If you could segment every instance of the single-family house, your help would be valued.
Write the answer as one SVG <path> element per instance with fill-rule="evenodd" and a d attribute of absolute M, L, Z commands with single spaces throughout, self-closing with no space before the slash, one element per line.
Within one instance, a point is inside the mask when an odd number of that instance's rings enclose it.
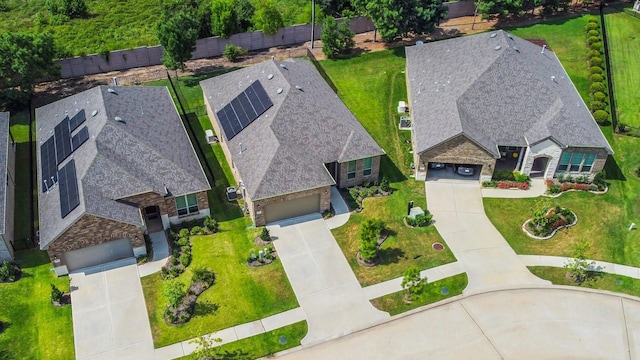
<path fill-rule="evenodd" d="M 14 195 L 15 187 L 15 143 L 10 131 L 10 114 L 7 112 L 0 112 L 0 179 L 6 179 L 6 182 L 0 182 L 0 237 L 2 237 L 2 241 L 0 241 L 0 260 L 12 260 L 14 257 L 14 249 L 13 245 L 14 239 L 14 213 L 15 199 Z"/>
<path fill-rule="evenodd" d="M 205 216 L 209 213 L 207 194 L 210 186 L 167 88 L 163 87 L 118 87 L 98 86 L 36 109 L 39 218 L 39 240 L 41 249 L 46 250 L 58 275 L 117 260 L 147 254 L 143 233 L 159 231 L 168 228 L 170 224 Z"/>
<path fill-rule="evenodd" d="M 227 159 L 238 182 L 248 210 L 256 226 L 330 209 L 331 186 L 347 187 L 379 179 L 380 159 L 384 152 L 334 92 L 310 62 L 298 58 L 284 61 L 271 60 L 222 75 L 201 82 L 207 111 Z"/>
<path fill-rule="evenodd" d="M 561 173 L 590 176 L 602 170 L 607 158 L 612 152 L 611 148 L 557 57 L 546 45 L 541 46 L 501 30 L 406 47 L 406 75 L 408 86 L 408 103 L 413 134 L 414 158 L 417 178 L 426 178 L 430 168 L 438 168 L 445 164 L 454 169 L 462 165 L 474 167 L 481 181 L 490 180 L 495 169 L 515 170 L 533 177 L 552 178 Z"/>

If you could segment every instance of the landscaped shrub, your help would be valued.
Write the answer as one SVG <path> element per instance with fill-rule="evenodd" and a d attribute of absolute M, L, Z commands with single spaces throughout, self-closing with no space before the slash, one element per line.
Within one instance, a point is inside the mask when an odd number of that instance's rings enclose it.
<path fill-rule="evenodd" d="M 214 233 L 218 231 L 219 227 L 218 221 L 210 217 L 212 216 L 207 215 L 203 220 L 203 224 L 206 229 L 213 233 Z"/>
<path fill-rule="evenodd" d="M 589 71 L 591 75 L 596 74 L 602 75 L 601 74 L 603 73 L 603 69 L 601 67 L 597 66 L 593 66 L 591 67 L 590 67 Z"/>
<path fill-rule="evenodd" d="M 605 90 L 605 86 L 604 83 L 600 82 L 593 82 L 590 87 L 590 90 L 593 92 L 602 92 Z"/>
<path fill-rule="evenodd" d="M 600 110 L 604 110 L 606 108 L 606 104 L 604 102 L 600 101 L 592 101 L 591 104 L 591 109 L 594 111 Z"/>
<path fill-rule="evenodd" d="M 184 253 L 180 255 L 179 261 L 182 266 L 186 267 L 190 264 L 191 260 L 191 255 L 186 253 Z"/>
<path fill-rule="evenodd" d="M 215 276 L 214 272 L 209 269 L 201 267 L 199 267 L 195 269 L 194 268 L 192 277 L 191 282 L 195 284 L 195 283 L 202 282 L 209 286 L 213 285 L 215 281 Z"/>
<path fill-rule="evenodd" d="M 523 182 L 530 183 L 531 181 L 531 179 L 529 175 L 523 174 L 517 171 L 513 171 L 513 176 L 515 181 L 518 182 Z"/>
<path fill-rule="evenodd" d="M 601 74 L 595 73 L 596 74 L 592 74 L 591 79 L 594 82 L 603 82 L 604 78 Z"/>
<path fill-rule="evenodd" d="M 385 192 L 390 192 L 391 188 L 390 189 L 390 184 L 389 179 L 385 176 L 383 176 L 381 181 L 380 184 L 380 189 Z"/>
<path fill-rule="evenodd" d="M 57 288 L 54 284 L 51 284 L 51 302 L 54 304 L 61 304 L 62 302 L 63 296 L 63 292 Z"/>
<path fill-rule="evenodd" d="M 599 39 L 600 34 L 601 33 L 597 30 L 590 30 L 587 32 L 587 36 L 592 37 L 598 37 Z"/>
<path fill-rule="evenodd" d="M 490 181 L 484 181 L 482 184 L 483 187 L 496 188 L 498 187 L 498 182 L 494 180 Z"/>
<path fill-rule="evenodd" d="M 604 102 L 606 99 L 606 94 L 602 92 L 595 92 L 593 95 L 594 100 L 596 101 L 600 101 Z"/>
<path fill-rule="evenodd" d="M 589 64 L 592 66 L 602 66 L 603 62 L 602 58 L 598 56 L 594 57 L 593 57 L 589 60 Z"/>
<path fill-rule="evenodd" d="M 585 31 L 595 30 L 599 29 L 599 24 L 592 22 L 590 22 L 585 25 Z"/>
<path fill-rule="evenodd" d="M 204 230 L 199 226 L 195 226 L 191 228 L 190 234 L 193 235 L 200 235 L 204 234 Z"/>
<path fill-rule="evenodd" d="M 563 226 L 574 223 L 576 219 L 574 213 L 565 208 L 561 208 L 560 206 L 550 207 L 547 200 L 542 200 L 537 202 L 533 210 L 533 218 L 527 224 L 528 230 L 534 235 L 544 237 L 549 236 L 555 230 Z"/>
<path fill-rule="evenodd" d="M 223 56 L 229 60 L 229 61 L 234 62 L 240 57 L 246 54 L 247 52 L 246 50 L 239 46 L 237 46 L 233 44 L 227 44 L 223 53 Z"/>
<path fill-rule="evenodd" d="M 593 43 L 589 45 L 590 50 L 599 51 L 599 53 L 602 49 L 602 43 L 600 42 L 595 42 L 597 43 Z"/>
<path fill-rule="evenodd" d="M 5 282 L 12 282 L 16 280 L 21 271 L 19 267 L 14 263 L 10 262 L 4 259 L 0 265 L 0 283 Z"/>
<path fill-rule="evenodd" d="M 593 114 L 595 121 L 601 124 L 607 121 L 609 117 L 609 113 L 604 110 L 596 110 Z"/>
<path fill-rule="evenodd" d="M 184 238 L 184 237 L 188 238 L 190 234 L 188 229 L 187 228 L 183 228 L 179 230 L 179 237 Z"/>
<path fill-rule="evenodd" d="M 512 181 L 515 180 L 514 173 L 513 171 L 507 170 L 495 170 L 493 174 L 492 179 L 497 181 L 504 180 L 508 180 Z"/>
<path fill-rule="evenodd" d="M 599 20 L 598 19 L 593 17 L 589 17 L 587 20 L 588 23 L 594 23 L 599 24 Z"/>
<path fill-rule="evenodd" d="M 602 53 L 601 55 L 600 51 L 596 50 L 589 50 L 588 54 L 588 58 L 590 59 L 596 57 L 601 58 Z"/>
<path fill-rule="evenodd" d="M 267 242 L 271 241 L 270 233 L 268 229 L 265 227 L 264 226 L 260 235 L 261 240 Z"/>
<path fill-rule="evenodd" d="M 431 214 L 427 211 L 426 213 L 417 215 L 415 216 L 415 220 L 416 226 L 420 227 L 429 225 L 433 219 L 433 215 Z"/>
<path fill-rule="evenodd" d="M 595 175 L 593 179 L 593 184 L 597 185 L 598 190 L 603 190 L 606 186 L 606 171 L 602 170 Z"/>
<path fill-rule="evenodd" d="M 587 42 L 588 44 L 592 44 L 598 42 L 600 42 L 600 38 L 596 35 L 597 36 L 591 36 L 587 38 Z"/>

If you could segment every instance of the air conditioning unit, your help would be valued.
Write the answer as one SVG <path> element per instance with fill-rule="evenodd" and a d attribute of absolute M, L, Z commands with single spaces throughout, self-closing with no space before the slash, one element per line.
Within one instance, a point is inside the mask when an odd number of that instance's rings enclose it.
<path fill-rule="evenodd" d="M 216 143 L 218 140 L 213 131 L 209 129 L 205 131 L 206 139 L 207 143 L 209 144 Z"/>

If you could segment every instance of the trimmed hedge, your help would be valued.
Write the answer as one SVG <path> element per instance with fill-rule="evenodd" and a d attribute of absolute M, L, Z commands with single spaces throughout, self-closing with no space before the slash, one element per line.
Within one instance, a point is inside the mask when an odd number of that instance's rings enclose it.
<path fill-rule="evenodd" d="M 591 80 L 594 82 L 603 82 L 604 78 L 601 74 L 598 74 L 596 73 L 591 76 Z"/>
<path fill-rule="evenodd" d="M 600 58 L 601 56 L 601 55 L 600 51 L 596 50 L 590 50 L 588 53 L 588 58 L 590 59 L 596 57 Z"/>
<path fill-rule="evenodd" d="M 600 57 L 593 57 L 589 60 L 589 64 L 592 66 L 599 66 L 601 67 L 603 63 L 603 59 Z"/>
<path fill-rule="evenodd" d="M 606 99 L 606 94 L 602 92 L 598 91 L 593 93 L 593 97 L 595 101 L 599 101 L 604 102 Z"/>
<path fill-rule="evenodd" d="M 601 51 L 602 47 L 602 43 L 601 42 L 598 42 L 590 44 L 590 49 L 593 50 L 597 51 Z"/>
<path fill-rule="evenodd" d="M 587 36 L 592 37 L 598 37 L 599 39 L 600 34 L 601 33 L 597 30 L 590 30 L 587 32 Z"/>
<path fill-rule="evenodd" d="M 604 92 L 605 88 L 605 87 L 604 83 L 600 82 L 593 82 L 590 87 L 590 90 L 593 92 Z"/>
<path fill-rule="evenodd" d="M 606 104 L 604 102 L 600 101 L 592 101 L 591 103 L 591 107 L 593 111 L 603 110 L 606 108 Z"/>
<path fill-rule="evenodd" d="M 597 66 L 592 66 L 589 70 L 589 71 L 591 75 L 596 74 L 602 75 L 603 73 L 603 69 L 601 67 Z M 595 79 L 594 82 L 596 82 Z"/>
<path fill-rule="evenodd" d="M 596 110 L 593 114 L 595 120 L 599 123 L 603 123 L 608 120 L 609 116 L 608 112 L 607 112 L 604 110 Z"/>
<path fill-rule="evenodd" d="M 599 29 L 599 24 L 592 22 L 590 22 L 585 25 L 585 31 L 595 30 Z"/>

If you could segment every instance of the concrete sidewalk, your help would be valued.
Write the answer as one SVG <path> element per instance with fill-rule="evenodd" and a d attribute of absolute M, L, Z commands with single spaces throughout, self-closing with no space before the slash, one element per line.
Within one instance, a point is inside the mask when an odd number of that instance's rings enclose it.
<path fill-rule="evenodd" d="M 325 220 L 326 223 L 329 229 L 334 229 L 339 227 L 347 223 L 350 217 L 350 213 L 347 205 L 336 187 L 337 186 L 331 186 L 331 203 L 335 212 L 334 216 L 330 218 Z"/>
<path fill-rule="evenodd" d="M 448 264 L 424 270 L 420 272 L 421 277 L 426 277 L 429 283 L 453 276 L 460 274 L 465 272 L 462 264 L 458 262 L 454 262 Z M 380 283 L 363 288 L 366 296 L 370 300 L 403 290 L 401 284 L 404 277 L 400 277 Z"/>
<path fill-rule="evenodd" d="M 491 289 L 532 285 L 550 285 L 549 281 L 543 280 L 531 274 L 506 241 L 489 220 L 484 211 L 480 184 L 474 181 L 458 181 L 454 182 L 440 181 L 425 181 L 428 208 L 434 216 L 435 226 L 467 273 L 469 282 L 463 293 L 467 294 L 471 292 L 484 291 Z"/>
<path fill-rule="evenodd" d="M 637 279 L 640 279 L 640 268 L 612 263 L 601 261 L 587 260 L 589 263 L 594 262 L 590 269 L 607 273 L 625 276 Z M 526 266 L 539 266 L 562 267 L 573 258 L 565 257 L 534 255 L 519 255 L 519 257 Z"/>
<path fill-rule="evenodd" d="M 218 338 L 222 340 L 218 345 L 222 345 L 274 330 L 289 325 L 305 320 L 305 315 L 301 308 L 297 308 L 271 316 L 266 318 L 224 329 L 204 336 Z M 190 339 L 160 348 L 155 349 L 155 360 L 169 360 L 189 355 L 195 351 L 197 347 L 193 339 Z"/>
<path fill-rule="evenodd" d="M 373 307 L 352 271 L 345 257 L 323 219 L 316 214 L 315 218 L 306 217 L 293 221 L 269 226 L 270 234 L 276 237 L 274 245 L 300 305 L 306 316 L 309 330 L 302 342 L 303 346 L 342 336 L 352 332 L 372 325 L 388 318 L 389 314 Z"/>
<path fill-rule="evenodd" d="M 150 259 L 148 262 L 138 266 L 138 270 L 141 277 L 147 276 L 160 271 L 162 267 L 166 264 L 169 255 L 168 240 L 165 231 L 160 231 L 149 234 L 152 243 L 153 253 L 153 259 Z"/>

